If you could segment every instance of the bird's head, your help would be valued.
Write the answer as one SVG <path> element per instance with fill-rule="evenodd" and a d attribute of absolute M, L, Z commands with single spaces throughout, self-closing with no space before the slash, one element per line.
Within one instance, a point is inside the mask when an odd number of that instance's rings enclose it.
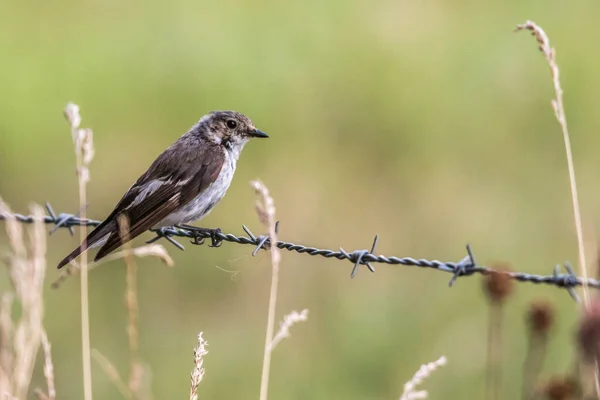
<path fill-rule="evenodd" d="M 201 118 L 197 125 L 197 131 L 205 139 L 212 143 L 223 146 L 229 150 L 239 153 L 247 141 L 252 138 L 268 138 L 267 134 L 257 129 L 249 118 L 242 114 L 234 111 L 214 111 Z"/>

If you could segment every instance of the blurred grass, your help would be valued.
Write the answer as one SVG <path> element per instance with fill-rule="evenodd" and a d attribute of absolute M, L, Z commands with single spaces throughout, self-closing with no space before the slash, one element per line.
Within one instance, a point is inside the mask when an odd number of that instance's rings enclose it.
<path fill-rule="evenodd" d="M 88 216 L 101 219 L 151 161 L 203 114 L 214 109 L 235 109 L 249 115 L 272 139 L 247 145 L 228 196 L 202 224 L 238 233 L 243 222 L 258 231 L 249 180 L 260 176 L 275 198 L 283 240 L 347 250 L 368 247 L 375 233 L 380 234 L 380 254 L 459 260 L 466 242 L 472 243 L 479 262 L 508 260 L 515 269 L 548 274 L 555 263 L 577 259 L 562 139 L 550 106 L 552 91 L 548 69 L 530 37 L 510 33 L 515 25 L 531 18 L 545 28 L 557 50 L 574 153 L 585 227 L 592 233 L 599 221 L 597 179 L 600 118 L 597 113 L 600 57 L 592 48 L 600 37 L 596 21 L 598 2 L 509 1 L 496 5 L 465 1 L 340 1 L 291 3 L 233 0 L 212 3 L 180 0 L 171 2 L 0 2 L 0 111 L 0 194 L 16 211 L 26 212 L 28 203 L 50 201 L 58 211 L 76 212 L 78 205 L 71 138 L 60 111 L 70 99 L 81 105 L 84 125 L 93 127 L 97 154 L 92 164 Z M 432 398 L 478 398 L 483 394 L 487 310 L 478 279 L 461 279 L 451 291 L 445 287 L 450 276 L 401 267 L 379 266 L 374 276 L 361 270 L 355 280 L 349 281 L 350 264 L 284 253 L 278 314 L 309 307 L 311 318 L 274 352 L 271 398 L 395 398 L 419 364 L 446 354 L 450 365 L 426 383 Z M 202 329 L 211 346 L 200 391 L 202 398 L 252 398 L 258 390 L 269 277 L 268 256 L 249 257 L 250 248 L 225 244 L 220 250 L 188 247 L 185 253 L 170 249 L 178 265 L 170 271 L 154 260 L 140 263 L 141 353 L 153 370 L 153 388 L 156 399 L 182 397 L 187 393 L 196 333 Z M 524 345 L 523 305 L 535 297 L 550 297 L 560 308 L 547 371 L 563 371 L 570 363 L 575 306 L 564 291 L 521 284 L 506 310 L 505 398 L 518 395 Z M 46 325 L 52 345 L 60 397 L 81 397 L 78 285 L 75 279 L 58 291 L 46 291 Z M 116 262 L 90 274 L 92 344 L 124 370 L 127 366 L 123 266 Z M 77 243 L 64 230 L 49 239 L 49 264 L 53 264 Z M 119 395 L 96 364 L 93 371 L 96 398 L 112 398 Z M 240 272 L 235 279 L 215 266 Z"/>

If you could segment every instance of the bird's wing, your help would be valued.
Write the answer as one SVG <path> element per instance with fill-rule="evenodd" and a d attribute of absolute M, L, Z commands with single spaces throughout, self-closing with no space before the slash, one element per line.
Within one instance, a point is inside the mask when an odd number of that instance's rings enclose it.
<path fill-rule="evenodd" d="M 99 260 L 117 248 L 122 245 L 118 224 L 120 218 L 125 217 L 129 223 L 128 239 L 131 240 L 158 223 L 168 215 L 184 206 L 207 188 L 217 179 L 225 159 L 225 153 L 220 148 L 205 146 L 199 150 L 197 146 L 175 147 L 177 142 L 160 155 L 149 168 L 124 195 L 110 215 L 96 228 L 92 231 L 80 246 L 59 263 L 58 269 L 65 265 L 89 248 L 94 247 L 107 238 L 94 260 Z"/>
<path fill-rule="evenodd" d="M 102 241 L 102 239 L 115 229 L 114 226 L 114 220 L 107 219 L 90 232 L 84 241 L 60 262 L 57 267 L 59 269 L 63 267 L 89 248 L 94 247 L 97 243 Z"/>
<path fill-rule="evenodd" d="M 225 159 L 225 153 L 219 149 L 208 149 L 200 154 L 183 154 L 179 156 L 175 167 L 160 179 L 147 180 L 141 185 L 133 185 L 138 188 L 134 194 L 124 197 L 111 216 L 116 223 L 114 227 L 118 227 L 118 218 L 126 217 L 129 225 L 128 236 L 130 240 L 138 236 L 158 223 L 166 217 L 186 205 L 211 185 L 217 179 Z M 114 229 L 95 257 L 95 261 L 99 260 L 122 245 L 119 229 Z"/>

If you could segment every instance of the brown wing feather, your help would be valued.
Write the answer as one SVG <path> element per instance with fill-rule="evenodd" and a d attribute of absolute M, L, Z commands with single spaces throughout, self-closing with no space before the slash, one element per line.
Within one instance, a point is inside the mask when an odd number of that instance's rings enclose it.
<path fill-rule="evenodd" d="M 131 240 L 155 225 L 179 207 L 180 193 L 166 193 L 156 193 L 158 196 L 154 193 L 142 201 L 142 209 L 138 210 L 136 206 L 115 216 L 116 221 L 122 216 L 128 219 L 129 226 L 128 239 Z M 100 249 L 96 255 L 94 261 L 96 261 L 102 258 L 119 247 L 123 244 L 118 229 L 113 230 L 105 243 Z M 149 208 L 144 203 L 149 200 L 155 207 Z"/>
<path fill-rule="evenodd" d="M 115 222 L 123 215 L 129 220 L 129 240 L 133 239 L 152 227 L 169 215 L 187 204 L 214 182 L 220 173 L 224 160 L 224 153 L 214 148 L 209 157 L 201 157 L 202 163 L 197 163 L 187 164 L 188 168 L 174 172 L 162 179 L 169 179 L 171 183 L 165 183 L 159 188 L 136 205 L 132 205 L 119 212 L 113 212 L 111 216 Z M 122 241 L 118 232 L 115 228 L 96 256 L 95 261 L 99 260 L 122 245 Z M 182 185 L 177 183 L 189 179 L 189 183 Z M 186 163 L 194 160 L 186 159 Z"/>
<path fill-rule="evenodd" d="M 107 219 L 99 225 L 91 232 L 88 235 L 84 241 L 58 264 L 57 267 L 59 269 L 63 267 L 89 248 L 94 246 L 94 244 L 100 240 L 106 235 L 114 230 L 113 224 L 112 220 Z"/>

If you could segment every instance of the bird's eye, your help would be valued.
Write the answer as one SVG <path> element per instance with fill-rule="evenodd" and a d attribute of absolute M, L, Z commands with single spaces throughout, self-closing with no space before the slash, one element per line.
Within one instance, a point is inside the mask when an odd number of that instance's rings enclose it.
<path fill-rule="evenodd" d="M 227 125 L 229 127 L 227 128 L 234 129 L 237 127 L 237 122 L 234 120 L 231 119 L 227 121 Z"/>

